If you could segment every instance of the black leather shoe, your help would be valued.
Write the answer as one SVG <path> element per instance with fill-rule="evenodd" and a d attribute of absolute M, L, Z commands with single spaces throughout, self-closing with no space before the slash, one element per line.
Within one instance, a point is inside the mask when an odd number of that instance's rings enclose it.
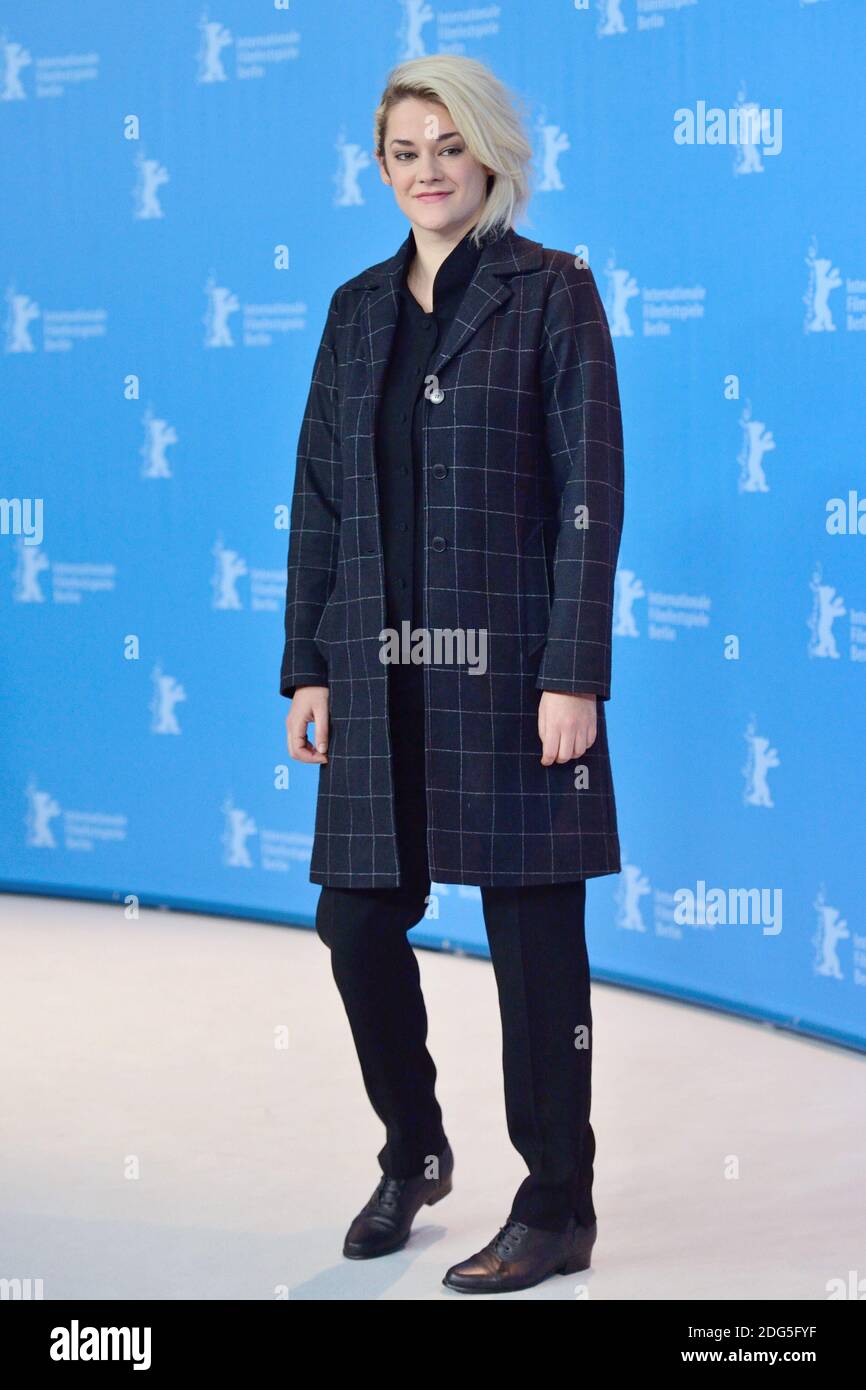
<path fill-rule="evenodd" d="M 553 1273 L 570 1274 L 590 1267 L 592 1249 L 597 1233 L 597 1223 L 589 1227 L 578 1226 L 573 1219 L 565 1232 L 559 1233 L 534 1228 L 509 1218 L 493 1240 L 478 1253 L 448 1270 L 442 1281 L 446 1286 L 465 1293 L 491 1293 L 516 1291 L 534 1286 Z"/>
<path fill-rule="evenodd" d="M 454 1156 L 448 1143 L 439 1158 L 439 1176 L 436 1180 L 420 1175 L 404 1179 L 382 1177 L 373 1195 L 351 1224 L 345 1239 L 343 1253 L 347 1258 L 356 1259 L 372 1258 L 400 1250 L 408 1240 L 415 1215 L 424 1204 L 433 1205 L 451 1192 Z"/>

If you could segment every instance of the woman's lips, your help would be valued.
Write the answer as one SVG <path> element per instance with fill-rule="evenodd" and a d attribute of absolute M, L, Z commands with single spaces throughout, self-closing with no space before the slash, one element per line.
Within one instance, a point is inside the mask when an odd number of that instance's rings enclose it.
<path fill-rule="evenodd" d="M 428 202 L 436 202 L 450 195 L 450 191 L 444 191 L 439 193 L 416 195 L 418 200 Z"/>

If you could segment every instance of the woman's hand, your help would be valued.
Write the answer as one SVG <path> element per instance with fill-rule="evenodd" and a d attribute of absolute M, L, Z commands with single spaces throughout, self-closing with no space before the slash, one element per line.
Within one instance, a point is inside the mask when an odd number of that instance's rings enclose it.
<path fill-rule="evenodd" d="M 329 734 L 329 691 L 327 686 L 299 686 L 292 699 L 290 711 L 286 718 L 288 751 L 293 759 L 307 763 L 326 763 Z M 315 746 L 307 739 L 307 727 L 312 721 L 315 729 Z"/>
<path fill-rule="evenodd" d="M 543 750 L 541 761 L 542 765 L 549 766 L 555 762 L 563 763 L 583 755 L 595 740 L 597 731 L 596 694 L 570 694 L 548 691 L 543 691 L 539 702 L 538 731 Z"/>

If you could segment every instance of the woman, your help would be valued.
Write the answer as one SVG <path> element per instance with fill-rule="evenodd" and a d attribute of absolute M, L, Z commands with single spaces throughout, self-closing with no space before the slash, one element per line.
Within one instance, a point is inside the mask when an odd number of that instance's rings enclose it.
<path fill-rule="evenodd" d="M 453 1160 L 438 1105 L 417 961 L 406 933 L 424 917 L 432 881 L 478 885 L 500 1002 L 508 1134 L 529 1168 L 499 1232 L 483 1250 L 445 1273 L 445 1284 L 465 1292 L 509 1291 L 588 1266 L 597 1228 L 592 1198 L 594 1135 L 590 1124 L 591 1010 L 584 926 L 585 880 L 621 870 L 604 710 L 610 691 L 612 591 L 622 522 L 623 466 L 620 409 L 612 342 L 593 276 L 582 262 L 515 234 L 511 223 L 527 200 L 529 147 L 505 89 L 486 67 L 463 57 L 430 56 L 394 69 L 375 116 L 375 157 L 411 229 L 397 253 L 343 284 L 332 296 L 301 429 L 291 523 L 281 693 L 293 699 L 286 726 L 292 758 L 321 766 L 310 880 L 322 885 L 316 919 L 348 1015 L 368 1095 L 387 1132 L 377 1190 L 349 1227 L 343 1253 L 352 1259 L 381 1256 L 406 1244 L 416 1211 L 451 1191 Z"/>

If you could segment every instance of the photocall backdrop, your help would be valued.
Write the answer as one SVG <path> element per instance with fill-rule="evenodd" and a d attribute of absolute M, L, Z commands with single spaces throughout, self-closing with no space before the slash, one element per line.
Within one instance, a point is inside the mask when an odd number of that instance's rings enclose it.
<path fill-rule="evenodd" d="M 312 925 L 319 890 L 307 881 L 318 770 L 288 762 L 279 679 L 288 519 L 300 422 L 330 295 L 340 283 L 397 250 L 408 229 L 371 156 L 373 111 L 392 65 L 429 52 L 458 52 L 487 62 L 521 100 L 535 150 L 533 203 L 516 230 L 546 245 L 589 257 L 613 330 L 624 413 L 626 516 L 616 594 L 613 692 L 608 711 L 624 871 L 589 884 L 588 939 L 595 976 L 716 1005 L 860 1047 L 866 1046 L 866 919 L 864 915 L 864 697 L 866 693 L 866 487 L 863 427 L 866 285 L 863 172 L 866 6 L 861 0 L 539 0 L 441 8 L 431 0 L 132 1 L 0 2 L 2 370 L 2 887 L 116 901 L 122 928 L 137 901 Z M 412 939 L 474 954 L 487 953 L 478 887 L 434 886 L 432 913 Z"/>

